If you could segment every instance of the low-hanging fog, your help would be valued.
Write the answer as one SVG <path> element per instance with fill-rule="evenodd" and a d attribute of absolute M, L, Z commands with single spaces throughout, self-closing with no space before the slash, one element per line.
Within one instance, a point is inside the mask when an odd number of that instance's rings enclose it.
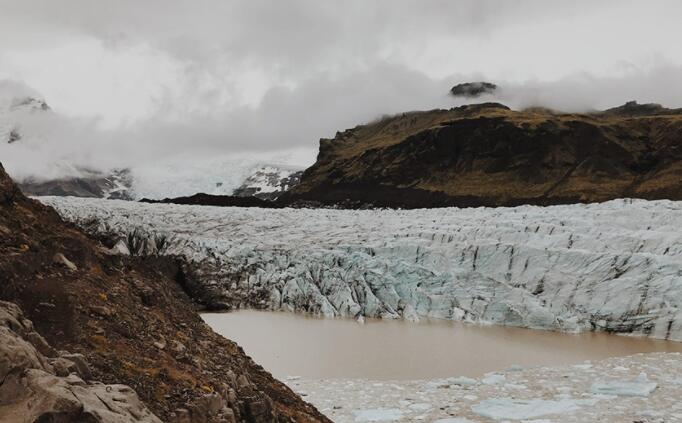
<path fill-rule="evenodd" d="M 513 108 L 544 106 L 567 111 L 584 111 L 618 106 L 629 100 L 660 103 L 669 107 L 682 107 L 682 52 L 677 45 L 682 33 L 678 20 L 682 4 L 675 1 L 480 1 L 401 0 L 353 1 L 298 0 L 285 2 L 202 0 L 148 1 L 0 1 L 0 125 L 20 128 L 22 140 L 14 143 L 0 142 L 0 160 L 16 179 L 48 179 L 77 175 L 84 169 L 132 168 L 152 181 L 192 178 L 192 173 L 224 172 L 226 167 L 242 168 L 251 163 L 266 161 L 305 166 L 314 162 L 319 138 L 384 115 L 413 110 L 453 107 L 473 100 L 452 98 L 447 92 L 455 83 L 484 80 L 500 85 L 498 93 L 474 101 L 499 101 Z M 44 99 L 51 108 L 47 113 L 12 109 L 13 99 L 27 96 Z"/>

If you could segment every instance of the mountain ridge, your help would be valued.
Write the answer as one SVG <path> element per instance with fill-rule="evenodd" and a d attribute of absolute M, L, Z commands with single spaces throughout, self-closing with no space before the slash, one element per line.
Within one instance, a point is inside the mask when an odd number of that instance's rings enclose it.
<path fill-rule="evenodd" d="M 487 206 L 510 206 L 522 204 L 542 205 L 605 201 L 616 198 L 629 197 L 649 199 L 682 199 L 682 145 L 679 141 L 682 131 L 682 109 L 668 109 L 658 105 L 641 105 L 630 101 L 624 106 L 586 114 L 557 112 L 539 108 L 515 111 L 499 103 L 483 103 L 447 109 L 405 113 L 339 132 L 333 139 L 321 139 L 317 162 L 303 173 L 300 184 L 280 198 L 287 203 L 310 201 L 326 204 L 372 205 L 390 207 Z"/>

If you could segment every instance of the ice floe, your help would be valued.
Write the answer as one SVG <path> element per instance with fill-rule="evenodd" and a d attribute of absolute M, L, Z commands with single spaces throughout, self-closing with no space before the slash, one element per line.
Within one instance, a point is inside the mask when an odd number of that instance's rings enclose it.
<path fill-rule="evenodd" d="M 494 398 L 487 399 L 471 407 L 472 411 L 478 415 L 496 420 L 523 420 L 550 415 L 557 415 L 577 410 L 584 406 L 594 405 L 599 399 L 578 400 L 580 399 L 561 399 L 555 400 L 533 399 L 526 400 L 507 398 Z"/>
<path fill-rule="evenodd" d="M 663 422 L 667 423 L 682 422 L 682 386 L 674 383 L 678 374 L 682 374 L 682 353 L 650 353 L 626 357 L 620 357 L 591 362 L 589 368 L 569 366 L 507 370 L 498 372 L 506 377 L 506 383 L 486 384 L 481 382 L 485 375 L 471 383 L 459 385 L 452 383 L 453 378 L 429 380 L 381 381 L 337 379 L 313 380 L 306 378 L 286 383 L 295 391 L 312 393 L 305 398 L 334 421 L 340 423 L 353 423 L 358 416 L 383 418 L 395 422 L 412 422 L 416 421 L 450 423 L 520 422 L 529 423 L 576 423 L 593 422 L 616 423 L 640 421 L 650 423 Z M 595 392 L 594 385 L 615 375 L 619 378 L 605 382 L 611 384 L 608 392 L 600 389 Z M 645 396 L 624 396 L 617 393 L 648 392 Z M 618 380 L 634 385 L 617 385 Z M 513 386 L 524 385 L 527 389 L 519 390 Z M 365 410 L 367 414 L 357 414 L 358 410 Z M 657 384 L 655 390 L 646 384 Z"/>
<path fill-rule="evenodd" d="M 404 414 L 398 409 L 370 409 L 368 410 L 357 410 L 353 411 L 354 419 L 357 422 L 377 422 L 394 421 L 400 419 Z"/>
<path fill-rule="evenodd" d="M 603 381 L 597 382 L 592 385 L 591 391 L 596 394 L 623 396 L 647 396 L 653 392 L 657 388 L 658 384 L 654 382 L 649 381 L 646 374 L 643 372 L 640 376 L 633 380 L 626 380 L 628 381 L 619 380 Z"/>

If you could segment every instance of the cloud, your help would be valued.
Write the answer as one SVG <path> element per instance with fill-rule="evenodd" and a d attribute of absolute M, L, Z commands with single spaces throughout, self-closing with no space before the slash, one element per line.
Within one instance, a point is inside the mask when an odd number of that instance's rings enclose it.
<path fill-rule="evenodd" d="M 24 83 L 23 82 L 9 79 L 0 80 L 0 110 L 9 108 L 14 100 L 18 98 L 31 97 L 40 97 L 39 93 Z"/>
<path fill-rule="evenodd" d="M 297 87 L 276 86 L 268 90 L 257 105 L 249 106 L 217 108 L 210 113 L 187 111 L 184 116 L 159 115 L 132 124 L 114 128 L 102 128 L 96 119 L 66 116 L 58 112 L 17 114 L 12 117 L 22 129 L 22 142 L 9 145 L 0 144 L 0 157 L 11 157 L 21 163 L 18 177 L 26 177 L 31 174 L 48 174 L 53 178 L 55 169 L 51 161 L 69 162 L 79 167 L 100 168 L 141 166 L 150 161 L 175 160 L 182 156 L 197 160 L 204 160 L 215 156 L 251 152 L 263 155 L 269 151 L 281 152 L 288 149 L 303 149 L 316 150 L 318 138 L 333 136 L 335 131 L 373 119 L 383 114 L 435 107 L 449 107 L 453 102 L 447 95 L 449 84 L 448 80 L 437 81 L 401 66 L 381 65 L 362 71 L 352 72 L 337 78 L 322 74 L 313 76 Z M 73 167 L 62 167 L 68 172 L 73 173 Z M 39 171 L 43 161 L 45 170 Z"/>
<path fill-rule="evenodd" d="M 617 76 L 595 76 L 588 73 L 578 73 L 553 81 L 543 81 L 531 80 L 520 83 L 509 83 L 501 88 L 498 99 L 516 109 L 537 106 L 547 107 L 561 111 L 572 112 L 584 112 L 594 110 L 601 110 L 621 105 L 632 100 L 642 103 L 658 103 L 671 108 L 682 108 L 682 66 L 667 64 L 662 64 L 650 69 L 631 69 Z"/>
<path fill-rule="evenodd" d="M 498 94 L 485 99 L 504 102 L 515 108 L 539 105 L 570 111 L 611 107 L 632 99 L 682 107 L 682 55 L 677 44 L 682 33 L 677 18 L 682 10 L 682 2 L 664 0 L 654 3 L 615 0 L 558 2 L 539 0 L 498 1 L 480 0 L 352 0 L 341 2 L 322 0 L 267 1 L 263 0 L 148 0 L 104 0 L 94 3 L 89 0 L 0 0 L 0 77 L 24 82 L 0 83 L 0 100 L 24 89 L 43 96 L 54 111 L 45 115 L 12 116 L 27 133 L 21 144 L 0 144 L 0 160 L 22 177 L 70 176 L 83 168 L 136 167 L 144 175 L 159 175 L 149 164 L 165 162 L 194 169 L 230 162 L 229 157 L 314 157 L 318 139 L 386 114 L 459 105 L 463 102 L 447 95 L 450 86 L 460 82 L 488 80 L 502 87 Z M 312 153 L 287 155 L 286 151 L 304 151 Z"/>

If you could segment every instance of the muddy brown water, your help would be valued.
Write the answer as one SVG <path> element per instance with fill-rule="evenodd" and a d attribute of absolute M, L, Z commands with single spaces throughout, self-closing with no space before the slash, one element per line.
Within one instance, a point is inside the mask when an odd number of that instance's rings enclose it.
<path fill-rule="evenodd" d="M 487 326 L 439 320 L 413 322 L 367 319 L 364 325 L 349 319 L 325 319 L 292 313 L 243 310 L 230 313 L 209 313 L 201 316 L 217 332 L 241 345 L 247 354 L 278 378 L 297 376 L 308 378 L 360 378 L 384 380 L 421 379 L 460 376 L 478 377 L 488 372 L 506 369 L 513 365 L 526 367 L 569 364 L 646 352 L 682 352 L 682 343 L 600 333 L 571 334 L 497 326 Z"/>

